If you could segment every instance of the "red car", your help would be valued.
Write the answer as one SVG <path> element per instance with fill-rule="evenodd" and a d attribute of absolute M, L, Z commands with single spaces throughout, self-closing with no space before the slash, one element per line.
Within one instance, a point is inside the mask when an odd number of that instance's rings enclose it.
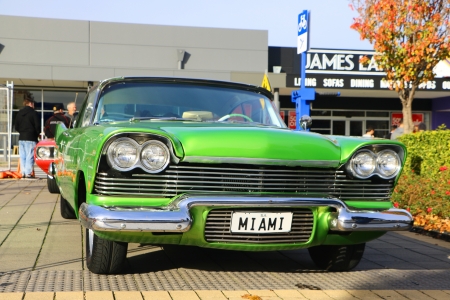
<path fill-rule="evenodd" d="M 55 141 L 52 139 L 43 139 L 37 143 L 34 153 L 35 161 L 39 168 L 43 170 L 47 175 L 47 183 L 48 189 L 50 193 L 60 193 L 59 189 L 56 183 L 55 179 L 49 169 L 51 164 L 55 161 L 54 157 Z"/>

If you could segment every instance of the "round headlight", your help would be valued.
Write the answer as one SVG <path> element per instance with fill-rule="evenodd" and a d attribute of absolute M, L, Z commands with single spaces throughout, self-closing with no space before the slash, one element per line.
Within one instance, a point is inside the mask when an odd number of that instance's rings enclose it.
<path fill-rule="evenodd" d="M 376 157 L 374 153 L 370 151 L 366 150 L 367 151 L 361 151 L 359 152 L 352 158 L 351 163 L 351 169 L 356 177 L 363 178 L 367 178 L 371 176 L 374 172 L 376 168 Z"/>
<path fill-rule="evenodd" d="M 140 156 L 141 156 L 141 164 L 146 168 L 148 172 L 152 173 L 156 173 L 161 171 L 165 169 L 168 164 L 170 160 L 170 154 L 169 150 L 165 144 L 159 141 L 155 140 L 151 140 L 143 144 Z"/>
<path fill-rule="evenodd" d="M 108 160 L 113 168 L 122 171 L 127 171 L 132 169 L 135 165 L 138 159 L 138 151 L 139 145 L 133 140 L 129 138 L 119 138 L 110 145 L 108 149 L 107 154 Z"/>
<path fill-rule="evenodd" d="M 48 147 L 39 147 L 36 152 L 37 156 L 41 159 L 49 159 L 50 157 L 50 148 Z"/>
<path fill-rule="evenodd" d="M 377 167 L 380 177 L 385 178 L 391 178 L 397 175 L 397 174 L 400 169 L 401 164 L 400 159 L 396 152 L 395 152 L 391 150 L 382 150 L 384 151 L 380 151 L 377 155 Z"/>

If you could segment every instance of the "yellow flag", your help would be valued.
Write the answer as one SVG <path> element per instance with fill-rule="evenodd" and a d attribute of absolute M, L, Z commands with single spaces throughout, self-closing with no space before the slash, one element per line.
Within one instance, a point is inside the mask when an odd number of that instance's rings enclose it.
<path fill-rule="evenodd" d="M 264 74 L 263 80 L 261 86 L 271 92 L 272 92 L 272 90 L 267 74 Z"/>

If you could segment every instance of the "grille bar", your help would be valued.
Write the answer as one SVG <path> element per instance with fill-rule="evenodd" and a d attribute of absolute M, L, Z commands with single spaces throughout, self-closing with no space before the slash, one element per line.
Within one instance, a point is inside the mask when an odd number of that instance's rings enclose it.
<path fill-rule="evenodd" d="M 360 180 L 348 178 L 343 170 L 293 167 L 265 166 L 242 167 L 242 165 L 216 164 L 212 165 L 183 163 L 178 165 L 171 165 L 163 172 L 159 174 L 149 174 L 141 170 L 136 169 L 130 172 L 117 174 L 108 169 L 101 170 L 97 173 L 95 181 L 95 191 L 100 194 L 107 195 L 120 195 L 166 197 L 172 197 L 184 193 L 210 193 L 214 194 L 235 192 L 242 193 L 280 193 L 284 192 L 302 195 L 318 194 L 343 199 L 389 199 L 390 193 L 393 186 L 393 181 L 376 181 L 372 179 Z"/>
<path fill-rule="evenodd" d="M 220 242 L 243 243 L 259 244 L 270 243 L 304 243 L 308 241 L 312 233 L 314 218 L 312 211 L 308 209 L 297 209 L 293 210 L 293 217 L 291 229 L 291 232 L 276 233 L 268 234 L 252 234 L 232 233 L 230 230 L 232 213 L 236 210 L 230 209 L 219 209 L 210 211 L 205 224 L 205 240 L 208 242 Z M 269 209 L 259 210 L 260 211 L 268 212 Z M 252 209 L 252 211 L 258 211 L 258 210 Z"/>

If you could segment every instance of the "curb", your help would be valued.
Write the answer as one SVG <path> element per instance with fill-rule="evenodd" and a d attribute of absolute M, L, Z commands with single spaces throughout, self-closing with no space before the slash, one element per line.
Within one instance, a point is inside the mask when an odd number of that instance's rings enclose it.
<path fill-rule="evenodd" d="M 443 233 L 442 233 L 438 231 L 432 231 L 426 230 L 421 227 L 414 227 L 409 231 L 412 232 L 420 234 L 427 236 L 445 241 L 450 242 L 450 233 L 445 232 Z"/>

